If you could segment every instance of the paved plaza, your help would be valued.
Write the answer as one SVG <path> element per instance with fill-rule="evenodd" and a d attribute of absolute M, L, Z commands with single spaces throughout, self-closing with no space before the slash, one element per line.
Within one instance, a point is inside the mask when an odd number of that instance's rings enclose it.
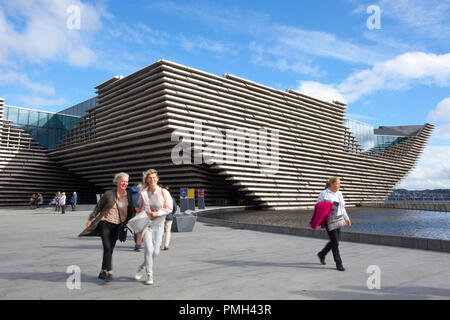
<path fill-rule="evenodd" d="M 266 299 L 276 300 L 331 299 L 450 299 L 450 257 L 448 253 L 346 242 L 341 242 L 341 253 L 346 271 L 341 273 L 335 269 L 331 253 L 327 257 L 327 265 L 321 265 L 315 255 L 325 244 L 326 240 L 222 227 L 197 221 L 193 232 L 173 233 L 170 250 L 161 252 L 156 259 L 154 271 L 154 285 L 149 286 L 137 281 L 133 277 L 138 265 L 143 261 L 143 252 L 134 252 L 132 235 L 125 243 L 118 242 L 113 257 L 114 280 L 106 284 L 97 279 L 101 264 L 102 250 L 100 238 L 94 237 L 77 238 L 84 226 L 90 211 L 68 212 L 64 215 L 54 214 L 51 209 L 0 209 L 0 299 L 88 299 L 193 299 L 197 300 Z M 368 284 L 376 284 L 375 277 L 378 273 L 368 273 L 368 267 L 371 272 L 379 268 L 380 289 L 369 289 Z M 80 289 L 73 288 L 73 282 L 69 281 L 75 277 L 73 270 L 80 270 Z"/>

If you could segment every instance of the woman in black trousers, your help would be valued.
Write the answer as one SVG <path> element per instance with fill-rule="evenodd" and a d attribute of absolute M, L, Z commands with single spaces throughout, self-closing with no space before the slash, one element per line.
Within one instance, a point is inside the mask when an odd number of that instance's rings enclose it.
<path fill-rule="evenodd" d="M 115 189 L 106 191 L 89 217 L 86 228 L 79 236 L 101 236 L 103 247 L 103 254 L 102 265 L 99 278 L 106 281 L 111 281 L 113 272 L 112 269 L 112 257 L 114 248 L 118 238 L 120 224 L 128 222 L 135 214 L 135 208 L 132 199 L 132 193 L 127 191 L 128 181 L 129 175 L 125 173 L 119 173 L 115 175 L 113 182 L 117 185 Z"/>
<path fill-rule="evenodd" d="M 340 179 L 337 177 L 331 177 L 328 182 L 325 189 L 320 194 L 317 200 L 317 203 L 322 202 L 333 202 L 332 209 L 337 213 L 334 215 L 338 216 L 343 215 L 348 227 L 352 226 L 351 225 L 351 221 L 346 212 L 345 207 L 345 202 L 342 193 L 339 191 L 340 187 Z M 330 240 L 322 250 L 317 254 L 321 263 L 321 264 L 325 265 L 325 257 L 330 250 L 332 251 L 337 270 L 341 271 L 345 271 L 340 254 L 339 250 L 340 232 L 340 228 L 335 229 L 330 231 L 326 223 L 326 229 L 328 236 Z"/>

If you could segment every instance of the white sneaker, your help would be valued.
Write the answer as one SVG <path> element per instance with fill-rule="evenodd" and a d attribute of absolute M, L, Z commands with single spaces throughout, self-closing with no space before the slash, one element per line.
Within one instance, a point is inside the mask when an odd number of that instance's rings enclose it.
<path fill-rule="evenodd" d="M 145 267 L 143 266 L 139 266 L 137 271 L 134 277 L 136 281 L 137 279 L 138 281 L 142 279 L 143 277 L 143 272 Z"/>
<path fill-rule="evenodd" d="M 147 285 L 152 285 L 153 283 L 153 279 L 151 274 L 147 274 L 147 279 L 145 283 Z"/>

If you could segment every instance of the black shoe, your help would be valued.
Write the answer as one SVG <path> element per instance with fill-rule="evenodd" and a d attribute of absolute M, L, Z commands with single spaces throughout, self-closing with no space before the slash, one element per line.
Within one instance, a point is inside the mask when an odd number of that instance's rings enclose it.
<path fill-rule="evenodd" d="M 319 253 L 317 255 L 319 259 L 321 264 L 323 265 L 327 264 L 325 262 L 325 257 L 323 256 Z"/>
<path fill-rule="evenodd" d="M 134 251 L 139 252 L 140 252 L 141 246 L 139 245 L 135 245 Z"/>
<path fill-rule="evenodd" d="M 164 247 L 163 250 L 169 250 L 169 247 Z"/>
<path fill-rule="evenodd" d="M 343 265 L 338 265 L 336 266 L 337 270 L 341 271 L 345 271 L 345 267 L 344 269 Z"/>
<path fill-rule="evenodd" d="M 102 270 L 99 275 L 98 278 L 102 280 L 105 280 L 107 276 L 106 271 L 104 271 Z"/>
<path fill-rule="evenodd" d="M 106 282 L 110 282 L 112 280 L 113 276 L 111 273 L 106 273 L 105 283 Z"/>

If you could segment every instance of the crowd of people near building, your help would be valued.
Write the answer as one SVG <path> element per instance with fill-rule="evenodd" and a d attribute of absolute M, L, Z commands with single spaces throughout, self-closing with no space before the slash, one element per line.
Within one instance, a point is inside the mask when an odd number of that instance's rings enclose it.
<path fill-rule="evenodd" d="M 85 229 L 78 236 L 99 236 L 102 241 L 103 249 L 102 264 L 98 278 L 106 282 L 113 280 L 112 256 L 117 240 L 125 241 L 127 237 L 127 224 L 140 216 L 145 223 L 140 230 L 134 229 L 135 251 L 139 251 L 144 246 L 144 258 L 142 263 L 138 265 L 134 278 L 138 281 L 144 280 L 146 285 L 152 285 L 154 281 L 153 269 L 155 258 L 159 255 L 161 247 L 168 251 L 170 240 L 170 231 L 174 213 L 176 209 L 176 202 L 167 189 L 159 185 L 159 177 L 157 171 L 152 168 L 143 173 L 142 184 L 128 188 L 129 175 L 123 172 L 116 174 L 113 181 L 116 187 L 105 192 L 88 218 Z M 340 178 L 333 177 L 328 180 L 324 190 L 318 196 L 314 213 L 311 222 L 311 227 L 315 228 L 320 225 L 326 229 L 329 240 L 323 249 L 317 255 L 321 264 L 326 264 L 325 259 L 327 253 L 331 251 L 336 265 L 336 270 L 345 271 L 339 250 L 340 234 L 340 228 L 344 226 L 351 227 L 351 221 L 345 209 L 345 201 L 340 190 Z M 164 245 L 162 242 L 165 234 Z"/>
<path fill-rule="evenodd" d="M 65 214 L 67 199 L 65 192 L 57 191 L 53 199 L 49 202 L 49 206 L 55 206 L 55 213 L 61 212 L 61 214 Z M 29 204 L 30 208 L 39 208 L 44 204 L 44 199 L 41 193 L 33 193 L 29 200 Z M 76 206 L 78 201 L 78 197 L 76 192 L 74 191 L 71 197 L 70 202 L 71 207 L 72 211 L 76 211 Z"/>
<path fill-rule="evenodd" d="M 29 200 L 29 204 L 30 208 L 40 208 L 40 207 L 43 203 L 43 197 L 41 193 L 33 193 Z"/>
<path fill-rule="evenodd" d="M 137 281 L 144 279 L 147 285 L 153 284 L 153 267 L 155 259 L 159 254 L 162 245 L 164 251 L 169 249 L 172 223 L 177 206 L 176 201 L 169 192 L 168 187 L 160 186 L 158 172 L 152 168 L 143 173 L 142 183 L 128 189 L 129 174 L 123 172 L 116 174 L 113 180 L 115 187 L 111 190 L 107 190 L 101 197 L 89 217 L 85 228 L 78 236 L 99 236 L 102 241 L 103 249 L 102 264 L 98 278 L 107 282 L 111 281 L 113 277 L 112 260 L 113 253 L 117 240 L 125 241 L 127 237 L 127 231 L 131 230 L 127 223 L 139 215 L 148 221 L 140 230 L 133 232 L 135 244 L 134 251 L 138 252 L 144 247 L 144 260 L 138 267 L 134 277 Z M 331 250 L 337 270 L 345 272 L 339 250 L 340 228 L 344 226 L 351 226 L 351 221 L 345 209 L 345 201 L 340 190 L 340 179 L 332 176 L 327 183 L 324 190 L 318 196 L 313 216 L 310 223 L 313 229 L 320 225 L 326 230 L 329 240 L 325 246 L 317 255 L 321 264 L 325 264 L 325 257 Z M 55 213 L 65 214 L 66 202 L 67 198 L 65 192 L 57 191 L 50 204 L 55 206 Z M 34 205 L 38 208 L 43 202 L 42 194 L 36 193 L 30 199 L 30 206 Z M 76 211 L 77 195 L 74 191 L 70 201 L 72 211 Z M 163 244 L 164 234 L 166 239 Z"/>
<path fill-rule="evenodd" d="M 55 213 L 57 213 L 61 212 L 61 214 L 65 214 L 66 207 L 67 201 L 67 197 L 65 192 L 57 191 L 55 196 L 50 203 L 50 205 L 55 205 Z M 74 191 L 72 195 L 70 200 L 70 204 L 72 209 L 72 211 L 76 211 L 76 207 L 78 199 L 77 193 Z"/>

